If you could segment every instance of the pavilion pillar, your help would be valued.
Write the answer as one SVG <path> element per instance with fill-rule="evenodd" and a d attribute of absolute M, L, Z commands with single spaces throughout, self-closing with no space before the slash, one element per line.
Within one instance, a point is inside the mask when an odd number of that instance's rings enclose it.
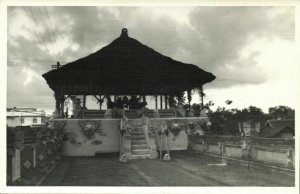
<path fill-rule="evenodd" d="M 62 116 L 64 117 L 64 102 L 65 100 L 64 95 L 63 95 L 60 101 L 60 108 L 61 106 L 60 111 Z"/>
<path fill-rule="evenodd" d="M 56 99 L 56 111 L 59 112 L 60 112 L 60 100 L 58 99 Z"/>
<path fill-rule="evenodd" d="M 99 100 L 100 111 L 101 109 L 102 111 L 102 95 L 99 95 L 100 102 Z"/>
<path fill-rule="evenodd" d="M 163 107 L 163 97 L 164 96 L 160 95 L 160 108 L 162 111 Z"/>
<path fill-rule="evenodd" d="M 156 96 L 155 94 L 155 108 L 158 109 L 157 94 Z"/>
<path fill-rule="evenodd" d="M 83 108 L 86 108 L 86 95 L 84 95 L 83 98 Z"/>
<path fill-rule="evenodd" d="M 189 110 L 191 110 L 191 90 L 188 90 L 187 92 L 188 102 L 189 106 Z"/>
<path fill-rule="evenodd" d="M 165 109 L 167 109 L 167 108 L 168 104 L 167 106 L 168 102 L 167 95 L 165 95 Z"/>
<path fill-rule="evenodd" d="M 106 99 L 107 109 L 110 107 L 112 102 L 111 99 L 110 95 L 104 95 L 104 96 Z"/>
<path fill-rule="evenodd" d="M 55 92 L 55 95 L 54 93 L 56 103 L 55 110 L 58 112 L 60 112 L 60 97 L 58 93 L 59 92 Z"/>
<path fill-rule="evenodd" d="M 204 106 L 203 99 L 204 95 L 203 90 L 203 85 L 201 85 L 200 90 L 201 104 L 202 108 Z"/>

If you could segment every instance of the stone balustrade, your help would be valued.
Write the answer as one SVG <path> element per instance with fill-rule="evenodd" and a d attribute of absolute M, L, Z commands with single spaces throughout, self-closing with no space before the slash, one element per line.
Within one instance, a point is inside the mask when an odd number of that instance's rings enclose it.
<path fill-rule="evenodd" d="M 295 168 L 295 139 L 289 139 L 266 138 L 252 137 L 220 136 L 205 136 L 195 135 L 188 130 L 195 129 L 191 125 L 200 125 L 206 120 L 201 118 L 177 119 L 151 119 L 130 119 L 125 122 L 121 119 L 85 120 L 78 120 L 74 119 L 68 120 L 54 120 L 46 127 L 24 127 L 7 128 L 7 185 L 12 185 L 21 180 L 31 180 L 31 182 L 16 185 L 32 185 L 35 181 L 31 179 L 44 176 L 63 156 L 86 156 L 95 155 L 95 153 L 103 153 L 118 152 L 127 159 L 131 157 L 131 128 L 144 126 L 143 128 L 149 149 L 151 157 L 156 158 L 157 151 L 162 150 L 167 150 L 167 148 L 158 146 L 157 129 L 161 127 L 161 121 L 165 121 L 166 126 L 170 132 L 168 138 L 168 150 L 185 150 L 190 149 L 197 152 L 204 153 L 227 159 L 235 159 L 288 168 L 293 171 Z M 161 145 L 165 145 L 166 138 L 163 138 Z M 89 132 L 93 129 L 94 133 Z"/>
<path fill-rule="evenodd" d="M 28 126 L 22 126 L 24 127 L 7 128 L 7 185 L 14 185 L 18 181 L 26 181 L 18 184 L 30 185 L 36 183 L 38 179 L 48 172 L 51 167 L 55 165 L 57 161 L 61 159 L 62 142 L 63 138 L 63 134 L 61 130 L 56 128 L 38 127 L 33 128 Z"/>
<path fill-rule="evenodd" d="M 196 135 L 189 137 L 190 141 L 191 149 L 197 152 L 204 153 L 221 156 L 225 158 L 239 159 L 278 166 L 293 169 L 295 168 L 295 139 L 264 138 L 254 137 L 250 137 L 242 138 L 244 137 L 226 136 L 201 136 Z"/>

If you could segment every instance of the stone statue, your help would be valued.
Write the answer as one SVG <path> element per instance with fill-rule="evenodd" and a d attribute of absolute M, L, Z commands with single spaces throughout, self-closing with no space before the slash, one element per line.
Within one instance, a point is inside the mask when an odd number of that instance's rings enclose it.
<path fill-rule="evenodd" d="M 78 115 L 82 109 L 81 105 L 81 101 L 78 97 L 76 100 L 76 104 L 74 105 L 73 114 L 76 119 L 78 116 Z"/>
<path fill-rule="evenodd" d="M 104 118 L 112 118 L 112 110 L 111 109 L 107 109 L 104 115 Z"/>
<path fill-rule="evenodd" d="M 177 110 L 183 118 L 184 116 L 185 118 L 186 114 L 182 104 L 180 103 L 179 102 Z"/>

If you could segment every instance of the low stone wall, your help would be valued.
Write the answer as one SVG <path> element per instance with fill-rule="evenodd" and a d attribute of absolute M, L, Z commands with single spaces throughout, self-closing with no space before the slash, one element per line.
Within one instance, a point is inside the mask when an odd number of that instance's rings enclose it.
<path fill-rule="evenodd" d="M 61 157 L 63 134 L 60 130 L 55 129 L 51 129 L 44 127 L 32 128 L 27 126 L 23 127 L 7 128 L 7 185 L 33 185 L 37 183 L 39 179 L 49 171 L 56 163 Z"/>
<path fill-rule="evenodd" d="M 63 146 L 63 152 L 64 156 L 94 156 L 95 154 L 120 152 L 120 133 L 121 119 L 101 118 L 103 119 L 55 119 L 48 121 L 49 125 L 48 128 L 54 128 L 62 130 L 65 135 Z M 160 147 L 158 142 L 160 142 L 162 150 L 187 150 L 188 144 L 187 130 L 192 126 L 196 129 L 198 129 L 200 125 L 207 122 L 207 118 L 197 117 L 190 117 L 188 118 L 148 118 L 148 131 L 151 138 L 148 140 L 156 144 L 156 148 Z M 157 132 L 160 131 L 161 123 L 164 123 L 170 132 L 167 138 L 162 135 L 158 141 L 158 137 Z M 144 119 L 128 119 L 128 124 L 130 125 L 137 126 Z M 130 148 L 129 144 L 126 140 L 130 140 L 130 134 L 124 134 L 125 140 Z"/>
<path fill-rule="evenodd" d="M 120 128 L 120 119 L 58 119 L 49 121 L 49 127 L 52 128 L 59 125 L 64 132 L 65 138 L 63 144 L 63 156 L 94 156 L 95 154 L 108 153 L 115 153 L 119 152 L 120 142 L 120 136 L 119 132 Z"/>
<path fill-rule="evenodd" d="M 190 139 L 191 149 L 198 152 L 203 153 L 207 153 L 215 155 L 223 156 L 229 158 L 237 158 L 257 162 L 295 169 L 295 143 L 294 139 L 265 138 L 252 137 L 242 138 L 244 137 L 222 136 L 191 136 Z"/>

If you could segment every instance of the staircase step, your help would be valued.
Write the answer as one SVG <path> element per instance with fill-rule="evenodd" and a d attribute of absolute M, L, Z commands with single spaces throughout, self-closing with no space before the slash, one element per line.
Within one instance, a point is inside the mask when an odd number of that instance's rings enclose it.
<path fill-rule="evenodd" d="M 144 130 L 142 129 L 131 129 L 131 132 L 144 132 Z"/>
<path fill-rule="evenodd" d="M 148 148 L 147 144 L 143 144 L 145 145 L 131 145 L 131 149 L 134 150 L 144 149 L 148 149 Z"/>
<path fill-rule="evenodd" d="M 135 132 L 131 131 L 131 135 L 144 135 L 144 132 L 142 131 L 133 131 Z"/>
<path fill-rule="evenodd" d="M 131 140 L 146 140 L 145 136 L 143 135 L 139 136 L 131 136 Z"/>
<path fill-rule="evenodd" d="M 132 150 L 132 154 L 135 155 L 144 155 L 149 154 L 150 150 L 149 152 L 149 149 L 138 149 L 136 150 Z"/>
<path fill-rule="evenodd" d="M 147 143 L 145 139 L 143 140 L 131 140 L 131 144 L 134 145 L 138 145 L 147 144 Z"/>
<path fill-rule="evenodd" d="M 150 156 L 150 154 L 147 154 L 143 155 L 132 155 L 132 159 L 148 159 Z"/>
<path fill-rule="evenodd" d="M 144 131 L 142 127 L 137 127 L 130 130 L 133 131 L 135 132 L 138 131 Z"/>
<path fill-rule="evenodd" d="M 125 113 L 126 117 L 131 118 L 137 118 L 140 116 L 136 113 Z"/>
<path fill-rule="evenodd" d="M 144 132 L 143 134 L 131 134 L 132 137 L 145 137 L 145 136 Z"/>
<path fill-rule="evenodd" d="M 143 126 L 137 126 L 133 127 L 133 129 L 142 130 L 143 128 Z"/>

